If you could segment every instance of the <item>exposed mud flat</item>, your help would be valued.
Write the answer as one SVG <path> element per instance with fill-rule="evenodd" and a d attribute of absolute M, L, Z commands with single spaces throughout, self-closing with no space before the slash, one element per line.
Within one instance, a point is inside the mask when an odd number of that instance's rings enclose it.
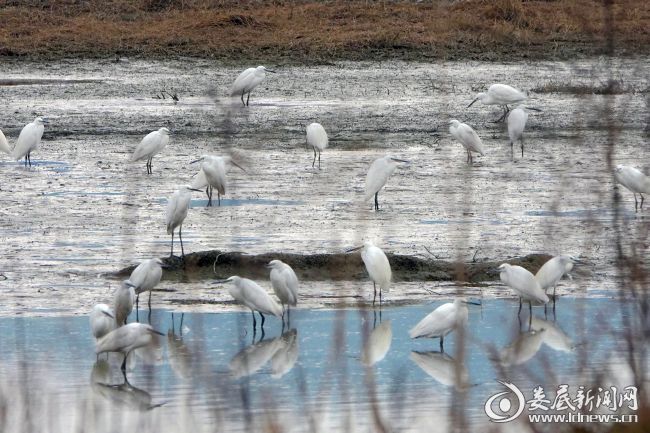
<path fill-rule="evenodd" d="M 188 163 L 205 153 L 232 154 L 248 171 L 231 170 L 229 188 L 220 207 L 205 208 L 206 196 L 196 193 L 183 228 L 186 253 L 216 250 L 261 254 L 276 252 L 292 255 L 338 254 L 368 238 L 393 255 L 450 262 L 501 262 L 533 253 L 578 255 L 587 261 L 576 280 L 564 282 L 559 293 L 590 294 L 617 287 L 615 221 L 619 221 L 625 250 L 648 229 L 645 211 L 635 214 L 632 195 L 624 190 L 618 211 L 611 206 L 615 188 L 605 158 L 608 140 L 615 142 L 614 162 L 637 165 L 647 160 L 648 94 L 632 91 L 616 95 L 581 95 L 530 92 L 530 105 L 544 110 L 529 117 L 524 158 L 516 147 L 513 161 L 504 124 L 492 124 L 500 109 L 477 104 L 465 109 L 476 93 L 494 82 L 505 82 L 527 91 L 555 81 L 598 86 L 612 77 L 629 84 L 629 89 L 647 89 L 646 59 L 607 61 L 596 59 L 571 63 L 486 64 L 475 62 L 416 63 L 337 63 L 333 66 L 281 68 L 253 92 L 248 109 L 222 96 L 239 71 L 208 61 L 145 62 L 64 61 L 48 64 L 6 62 L 3 80 L 35 80 L 29 84 L 0 87 L 4 99 L 0 127 L 13 144 L 22 126 L 38 115 L 50 118 L 41 147 L 31 155 L 36 164 L 30 170 L 4 156 L 0 162 L 4 251 L 0 259 L 4 300 L 0 314 L 86 314 L 94 303 L 110 301 L 117 281 L 106 276 L 143 259 L 169 254 L 169 238 L 164 229 L 165 200 L 181 185 L 189 183 L 199 167 Z M 211 287 L 198 277 L 165 279 L 153 297 L 156 307 L 210 311 L 233 308 L 225 291 Z M 399 273 L 388 302 L 417 302 L 431 299 L 436 293 L 507 296 L 509 292 L 496 282 L 488 288 L 444 282 L 417 281 Z M 336 305 L 342 299 L 366 299 L 372 283 L 362 280 L 326 282 L 324 277 L 301 284 L 307 308 Z M 362 201 L 364 177 L 372 160 L 389 152 L 410 161 L 397 169 L 379 196 L 381 211 Z M 171 144 L 153 160 L 153 175 L 146 175 L 144 163 L 128 163 L 129 156 L 143 135 L 164 125 L 173 132 Z M 475 127 L 489 150 L 469 168 L 462 147 L 448 136 L 447 121 L 454 117 Z M 321 170 L 311 168 L 313 152 L 305 148 L 304 127 L 314 120 L 323 124 L 330 135 L 330 147 L 323 152 Z M 263 279 L 263 270 L 250 267 L 244 276 Z M 177 94 L 180 100 L 162 99 L 162 90 Z"/>

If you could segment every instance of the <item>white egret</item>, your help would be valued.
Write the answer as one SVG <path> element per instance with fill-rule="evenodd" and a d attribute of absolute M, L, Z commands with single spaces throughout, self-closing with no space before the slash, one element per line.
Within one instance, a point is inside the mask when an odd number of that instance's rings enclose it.
<path fill-rule="evenodd" d="M 467 152 L 467 163 L 470 164 L 474 161 L 470 152 L 475 152 L 484 155 L 485 151 L 482 141 L 476 132 L 470 126 L 455 119 L 449 121 L 450 126 L 449 129 L 450 134 L 458 141 L 460 142 Z"/>
<path fill-rule="evenodd" d="M 165 126 L 155 131 L 151 132 L 145 136 L 142 140 L 136 147 L 131 159 L 131 162 L 139 161 L 147 158 L 146 169 L 147 167 L 147 174 L 152 174 L 152 158 L 161 151 L 162 151 L 169 141 L 169 137 L 170 131 Z"/>
<path fill-rule="evenodd" d="M 528 117 L 528 113 L 521 107 L 517 107 L 508 114 L 507 121 L 508 131 L 511 147 L 511 153 L 514 159 L 514 143 L 519 140 L 521 145 L 521 153 L 523 159 L 524 151 L 523 133 Z"/>
<path fill-rule="evenodd" d="M 312 123 L 306 127 L 306 135 L 307 145 L 312 147 L 314 152 L 314 158 L 312 163 L 312 167 L 314 167 L 317 153 L 318 151 L 319 170 L 321 167 L 321 153 L 328 145 L 328 137 L 326 132 L 323 126 L 319 123 Z"/>
<path fill-rule="evenodd" d="M 538 271 L 535 276 L 542 290 L 546 292 L 549 288 L 553 287 L 553 296 L 555 296 L 556 288 L 557 285 L 564 275 L 570 275 L 568 274 L 573 268 L 575 262 L 577 261 L 574 257 L 566 255 L 560 255 L 552 258 L 545 263 Z"/>
<path fill-rule="evenodd" d="M 453 386 L 460 389 L 466 387 L 469 381 L 469 375 L 467 369 L 464 365 L 460 364 L 444 352 L 426 352 L 412 351 L 410 355 L 411 360 L 415 363 L 426 373 L 436 381 L 446 386 Z M 458 378 L 457 375 L 457 368 L 458 370 Z"/>
<path fill-rule="evenodd" d="M 390 349 L 392 341 L 392 334 L 391 321 L 387 320 L 378 325 L 370 334 L 362 350 L 361 357 L 361 362 L 364 366 L 369 367 L 383 360 Z"/>
<path fill-rule="evenodd" d="M 204 155 L 197 160 L 190 162 L 193 163 L 201 162 L 201 168 L 191 185 L 192 188 L 199 188 L 206 187 L 206 194 L 208 197 L 208 206 L 212 206 L 212 191 L 215 187 L 218 192 L 218 204 L 220 207 L 220 197 L 225 194 L 227 185 L 227 172 L 231 165 L 234 165 L 245 172 L 245 169 L 232 160 L 231 156 L 220 156 Z"/>
<path fill-rule="evenodd" d="M 168 202 L 166 210 L 165 220 L 167 229 L 167 233 L 172 235 L 170 257 L 173 257 L 174 232 L 177 227 L 179 228 L 179 236 L 181 247 L 182 255 L 184 258 L 184 251 L 182 237 L 182 225 L 188 213 L 189 207 L 191 200 L 191 191 L 202 191 L 189 186 L 183 186 L 174 193 Z"/>
<path fill-rule="evenodd" d="M 270 278 L 274 292 L 279 299 L 284 309 L 285 304 L 290 320 L 290 306 L 294 306 L 297 305 L 298 293 L 298 279 L 294 271 L 290 266 L 279 260 L 273 260 L 268 263 L 267 267 L 271 269 L 270 274 Z"/>
<path fill-rule="evenodd" d="M 475 102 L 480 100 L 484 105 L 497 105 L 503 107 L 505 113 L 496 122 L 504 120 L 509 110 L 508 105 L 519 103 L 528 99 L 528 96 L 522 92 L 508 85 L 502 84 L 493 84 L 488 89 L 487 93 L 483 92 L 477 94 L 476 98 L 469 104 L 467 108 L 471 107 Z"/>
<path fill-rule="evenodd" d="M 374 195 L 375 200 L 374 209 L 379 211 L 378 198 L 378 193 L 385 185 L 389 177 L 395 170 L 399 163 L 408 163 L 408 161 L 389 156 L 385 156 L 375 160 L 371 165 L 367 174 L 365 185 L 365 194 L 364 201 L 368 200 Z"/>
<path fill-rule="evenodd" d="M 390 286 L 392 274 L 389 262 L 387 256 L 380 248 L 376 246 L 370 241 L 366 241 L 363 246 L 356 247 L 349 250 L 346 252 L 352 252 L 362 249 L 361 256 L 367 271 L 373 283 L 374 294 L 373 297 L 373 306 L 375 303 L 377 291 L 375 286 L 380 285 L 379 297 L 380 295 L 380 306 L 382 301 L 382 290 L 388 292 Z"/>
<path fill-rule="evenodd" d="M 16 161 L 24 157 L 25 159 L 25 167 L 28 163 L 31 168 L 31 152 L 38 148 L 44 131 L 44 125 L 48 122 L 39 116 L 32 122 L 24 126 L 20 133 L 17 141 L 11 155 Z"/>
<path fill-rule="evenodd" d="M 164 335 L 164 334 L 153 329 L 150 325 L 137 323 L 132 323 L 119 327 L 112 331 L 97 341 L 95 350 L 97 355 L 107 352 L 119 352 L 124 354 L 124 360 L 121 367 L 123 372 L 126 370 L 126 361 L 129 355 L 133 350 L 144 347 L 154 342 L 154 338 L 153 334 Z"/>
<path fill-rule="evenodd" d="M 524 363 L 531 359 L 539 350 L 544 338 L 545 331 L 543 328 L 542 330 L 536 331 L 532 330 L 521 334 L 508 346 L 501 350 L 499 357 L 502 365 L 506 367 L 513 365 L 519 365 Z"/>
<path fill-rule="evenodd" d="M 528 301 L 531 315 L 532 317 L 532 302 L 538 302 L 544 304 L 548 303 L 549 299 L 537 280 L 534 275 L 525 268 L 504 263 L 497 268 L 500 273 L 500 279 L 514 291 L 520 297 L 519 314 L 521 311 L 522 299 Z"/>
<path fill-rule="evenodd" d="M 231 88 L 230 93 L 231 96 L 241 96 L 241 100 L 244 105 L 248 106 L 251 91 L 263 81 L 266 75 L 266 72 L 275 73 L 275 71 L 268 69 L 263 66 L 259 66 L 255 68 L 249 68 L 243 71 L 237 78 Z M 243 95 L 248 94 L 246 102 L 243 101 Z"/>
<path fill-rule="evenodd" d="M 101 303 L 94 306 L 89 318 L 92 333 L 95 339 L 99 339 L 113 330 L 116 324 L 113 310 L 106 304 Z"/>
<path fill-rule="evenodd" d="M 128 280 L 124 280 L 116 290 L 114 296 L 114 305 L 113 309 L 114 311 L 115 321 L 118 327 L 126 324 L 128 317 L 132 311 L 135 300 L 135 286 Z"/>
<path fill-rule="evenodd" d="M 409 331 L 410 338 L 440 338 L 440 349 L 443 351 L 444 336 L 456 329 L 465 326 L 468 320 L 468 310 L 467 306 L 463 300 L 457 299 L 452 303 L 446 303 L 441 305 L 431 312 Z"/>
<path fill-rule="evenodd" d="M 228 288 L 229 294 L 238 302 L 251 309 L 253 320 L 254 332 L 256 327 L 256 321 L 254 312 L 257 311 L 260 315 L 262 320 L 261 327 L 262 333 L 265 320 L 264 314 L 269 314 L 281 318 L 282 316 L 282 308 L 263 288 L 253 281 L 249 279 L 236 276 L 232 276 L 224 280 L 219 280 L 215 283 L 232 283 Z"/>
<path fill-rule="evenodd" d="M 11 155 L 12 150 L 3 132 L 0 129 L 0 151 L 8 154 Z"/>
<path fill-rule="evenodd" d="M 650 194 L 650 177 L 647 176 L 639 170 L 631 166 L 617 165 L 614 174 L 616 181 L 632 192 L 635 200 L 635 211 L 639 208 L 636 196 L 637 192 L 640 195 L 641 199 L 640 209 L 642 209 L 644 198 L 643 194 Z"/>
<path fill-rule="evenodd" d="M 162 268 L 166 266 L 162 260 L 158 258 L 153 258 L 141 262 L 132 272 L 128 280 L 135 286 L 136 300 L 136 311 L 138 308 L 140 293 L 149 291 L 149 299 L 148 306 L 151 310 L 151 293 L 153 288 L 160 282 L 162 275 Z"/>
<path fill-rule="evenodd" d="M 286 332 L 276 339 L 280 339 L 281 345 L 271 359 L 271 370 L 273 378 L 280 378 L 290 371 L 298 360 L 299 352 L 297 333 L 297 329 L 292 329 Z"/>

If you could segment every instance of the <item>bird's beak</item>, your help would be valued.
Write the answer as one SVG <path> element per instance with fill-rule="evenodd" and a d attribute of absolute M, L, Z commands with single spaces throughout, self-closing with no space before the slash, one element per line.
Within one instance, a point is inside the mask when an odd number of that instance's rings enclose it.
<path fill-rule="evenodd" d="M 200 162 L 204 160 L 204 158 L 200 158 L 196 160 L 190 162 L 190 164 L 194 164 Z"/>
<path fill-rule="evenodd" d="M 169 269 L 173 268 L 169 265 L 165 263 L 164 263 L 159 266 L 163 269 Z"/>
<path fill-rule="evenodd" d="M 357 246 L 359 247 L 354 247 L 345 251 L 347 253 L 353 252 L 361 249 L 362 248 L 364 247 L 362 246 Z"/>
<path fill-rule="evenodd" d="M 229 281 L 229 279 L 220 279 L 222 280 L 217 280 L 213 281 L 213 284 L 221 284 L 228 283 Z"/>
<path fill-rule="evenodd" d="M 390 159 L 396 162 L 407 163 L 411 162 L 410 161 L 396 158 L 392 158 Z"/>
<path fill-rule="evenodd" d="M 268 69 L 265 69 L 265 72 L 276 73 L 276 71 Z"/>
<path fill-rule="evenodd" d="M 49 120 L 50 119 L 44 118 L 42 120 L 44 124 L 48 124 L 50 123 Z"/>
<path fill-rule="evenodd" d="M 479 98 L 477 98 L 473 100 L 467 107 L 468 108 L 472 106 L 475 102 L 479 100 Z"/>
<path fill-rule="evenodd" d="M 193 188 L 188 188 L 189 190 L 199 192 L 203 192 L 202 190 Z"/>
<path fill-rule="evenodd" d="M 151 329 L 150 332 L 163 336 L 167 335 L 163 333 L 154 329 Z"/>
<path fill-rule="evenodd" d="M 104 311 L 102 311 L 102 313 L 111 318 L 115 318 L 114 317 L 111 313 Z"/>
<path fill-rule="evenodd" d="M 270 269 L 270 268 L 274 267 L 272 265 L 268 264 L 266 264 L 265 267 Z"/>
<path fill-rule="evenodd" d="M 538 112 L 542 112 L 542 110 L 538 108 L 534 107 L 525 107 L 526 109 Z"/>
<path fill-rule="evenodd" d="M 231 163 L 242 170 L 244 172 L 246 172 L 246 170 L 241 166 L 235 162 L 231 160 Z"/>
<path fill-rule="evenodd" d="M 478 306 L 483 305 L 480 302 L 468 301 L 463 300 L 462 302 L 466 304 L 475 305 L 480 305 Z"/>
<path fill-rule="evenodd" d="M 127 287 L 131 287 L 136 288 L 136 284 L 135 286 L 134 284 L 130 282 L 126 282 L 125 284 Z"/>

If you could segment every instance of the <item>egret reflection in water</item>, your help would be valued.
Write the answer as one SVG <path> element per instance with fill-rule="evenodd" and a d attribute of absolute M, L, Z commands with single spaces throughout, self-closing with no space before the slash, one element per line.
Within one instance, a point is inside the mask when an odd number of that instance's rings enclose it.
<path fill-rule="evenodd" d="M 263 339 L 246 347 L 236 354 L 231 360 L 229 364 L 229 369 L 234 379 L 236 379 L 254 374 L 259 371 L 262 367 L 270 361 L 279 350 L 285 345 L 281 336 L 275 338 L 266 340 Z"/>
<path fill-rule="evenodd" d="M 459 363 L 450 356 L 443 352 L 434 351 L 426 352 L 413 351 L 410 355 L 411 360 L 426 373 L 438 382 L 446 386 L 459 388 L 463 388 L 469 384 L 469 375 L 466 366 Z"/>
<path fill-rule="evenodd" d="M 390 349 L 392 338 L 391 320 L 386 320 L 381 323 L 372 330 L 362 350 L 361 358 L 361 362 L 364 366 L 369 367 L 384 359 Z"/>
<path fill-rule="evenodd" d="M 153 404 L 151 394 L 144 390 L 131 385 L 128 380 L 125 373 L 123 375 L 123 382 L 118 384 L 111 384 L 105 381 L 110 379 L 110 364 L 104 360 L 98 360 L 93 367 L 91 374 L 91 387 L 95 394 L 102 397 L 107 401 L 122 408 L 137 411 L 147 411 L 162 406 L 165 402 Z"/>
<path fill-rule="evenodd" d="M 522 364 L 525 363 L 535 356 L 540 349 L 543 341 L 546 330 L 544 329 L 537 331 L 533 330 L 519 334 L 515 340 L 508 346 L 503 349 L 500 353 L 500 358 L 501 364 L 505 367 Z"/>

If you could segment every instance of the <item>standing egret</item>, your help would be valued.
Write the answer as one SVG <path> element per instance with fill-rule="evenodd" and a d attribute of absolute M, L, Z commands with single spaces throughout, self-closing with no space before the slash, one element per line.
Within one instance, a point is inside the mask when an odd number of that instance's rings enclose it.
<path fill-rule="evenodd" d="M 201 162 L 201 170 L 194 180 L 191 185 L 192 188 L 201 188 L 206 185 L 206 193 L 208 197 L 208 207 L 212 205 L 212 191 L 215 187 L 218 192 L 218 206 L 220 206 L 220 197 L 226 193 L 227 179 L 226 174 L 231 164 L 236 166 L 245 172 L 244 168 L 234 162 L 230 156 L 220 156 L 204 155 L 197 160 L 190 162 L 193 163 Z"/>
<path fill-rule="evenodd" d="M 92 333 L 95 339 L 99 339 L 113 330 L 116 324 L 113 312 L 108 305 L 102 303 L 94 306 L 89 318 Z"/>
<path fill-rule="evenodd" d="M 486 93 L 482 92 L 477 94 L 476 98 L 469 104 L 467 108 L 471 107 L 475 102 L 480 100 L 484 105 L 497 105 L 503 107 L 504 111 L 503 116 L 496 120 L 498 122 L 504 120 L 509 110 L 508 105 L 519 103 L 528 99 L 528 96 L 522 92 L 508 85 L 502 84 L 492 84 Z"/>
<path fill-rule="evenodd" d="M 468 320 L 468 309 L 464 301 L 457 299 L 452 303 L 447 303 L 443 304 L 430 313 L 409 331 L 410 338 L 440 338 L 440 350 L 444 351 L 443 343 L 445 335 L 460 327 L 465 326 Z"/>
<path fill-rule="evenodd" d="M 523 132 L 528 118 L 528 113 L 521 107 L 517 107 L 509 113 L 507 120 L 508 132 L 510 140 L 512 156 L 514 160 L 514 143 L 518 140 L 520 140 L 522 157 L 523 159 L 524 151 Z"/>
<path fill-rule="evenodd" d="M 642 209 L 644 198 L 643 194 L 650 194 L 650 177 L 647 176 L 639 170 L 631 166 L 617 165 L 614 174 L 616 181 L 632 192 L 635 200 L 635 211 L 639 208 L 636 196 L 637 192 L 641 198 L 640 208 Z"/>
<path fill-rule="evenodd" d="M 533 274 L 523 267 L 511 265 L 507 263 L 503 263 L 497 268 L 500 272 L 500 279 L 514 291 L 520 297 L 519 312 L 521 313 L 522 299 L 527 300 L 529 304 L 530 313 L 532 318 L 532 302 L 538 302 L 544 304 L 549 303 L 549 298 L 541 287 L 538 281 Z"/>
<path fill-rule="evenodd" d="M 374 205 L 374 210 L 379 210 L 378 199 L 378 193 L 386 183 L 389 177 L 395 170 L 399 163 L 408 163 L 408 161 L 389 156 L 385 156 L 375 160 L 370 167 L 366 178 L 365 187 L 365 194 L 364 201 L 369 200 L 374 195 L 375 200 Z"/>
<path fill-rule="evenodd" d="M 40 143 L 44 130 L 44 125 L 48 122 L 39 116 L 32 122 L 24 126 L 20 133 L 17 141 L 11 155 L 16 161 L 24 157 L 25 159 L 25 166 L 29 165 L 31 168 L 31 152 L 36 149 Z"/>
<path fill-rule="evenodd" d="M 147 174 L 152 174 L 152 158 L 161 151 L 162 151 L 169 141 L 169 136 L 170 132 L 167 127 L 163 127 L 148 134 L 147 134 L 137 146 L 131 158 L 131 162 L 139 161 L 147 158 L 146 169 L 147 167 Z"/>
<path fill-rule="evenodd" d="M 251 91 L 265 79 L 266 72 L 275 73 L 275 71 L 268 69 L 263 66 L 259 66 L 256 68 L 249 68 L 243 71 L 237 78 L 231 88 L 230 95 L 232 96 L 236 96 L 240 95 L 242 103 L 246 106 L 248 106 Z M 246 102 L 243 101 L 243 95 L 248 94 Z"/>
<path fill-rule="evenodd" d="M 154 341 L 153 334 L 164 335 L 164 334 L 153 329 L 150 325 L 137 323 L 131 323 L 120 327 L 112 331 L 97 341 L 95 350 L 97 355 L 107 352 L 120 352 L 124 354 L 124 360 L 121 367 L 122 371 L 126 372 L 126 362 L 128 356 L 133 350 L 147 346 Z"/>
<path fill-rule="evenodd" d="M 172 238 L 171 243 L 171 248 L 170 257 L 173 257 L 174 232 L 177 227 L 179 228 L 179 236 L 181 247 L 182 255 L 184 258 L 184 253 L 182 237 L 182 224 L 188 213 L 189 206 L 191 201 L 191 191 L 196 191 L 201 192 L 200 190 L 187 186 L 183 186 L 174 193 L 167 204 L 166 213 L 166 220 L 167 234 L 171 234 Z"/>
<path fill-rule="evenodd" d="M 260 315 L 262 320 L 261 325 L 261 329 L 263 334 L 263 327 L 265 320 L 264 314 L 270 314 L 280 318 L 282 317 L 282 308 L 263 288 L 253 281 L 249 279 L 236 276 L 232 276 L 224 280 L 219 280 L 215 283 L 234 283 L 228 287 L 229 294 L 238 302 L 251 309 L 253 319 L 254 333 L 256 328 L 256 321 L 254 312 L 257 311 Z"/>
<path fill-rule="evenodd" d="M 134 269 L 129 278 L 130 282 L 134 285 L 136 296 L 136 310 L 137 312 L 139 301 L 139 294 L 143 292 L 149 291 L 149 297 L 148 306 L 151 310 L 151 293 L 153 288 L 160 282 L 162 275 L 162 268 L 166 266 L 162 260 L 158 258 L 154 258 L 143 261 Z"/>
<path fill-rule="evenodd" d="M 115 321 L 118 327 L 126 324 L 128 317 L 132 311 L 135 300 L 135 285 L 128 280 L 124 280 L 116 290 L 114 296 L 114 309 Z"/>
<path fill-rule="evenodd" d="M 270 274 L 270 278 L 274 292 L 279 299 L 284 311 L 284 306 L 286 306 L 289 322 L 290 316 L 290 306 L 294 306 L 297 305 L 297 299 L 298 279 L 294 271 L 290 266 L 279 260 L 273 260 L 266 266 L 271 269 Z"/>
<path fill-rule="evenodd" d="M 328 145 L 328 137 L 326 131 L 320 123 L 312 123 L 306 127 L 306 137 L 307 145 L 312 147 L 314 152 L 314 158 L 312 163 L 312 167 L 314 167 L 317 153 L 318 151 L 319 170 L 321 167 L 321 153 Z"/>
<path fill-rule="evenodd" d="M 449 121 L 450 126 L 449 129 L 450 134 L 465 147 L 467 154 L 467 163 L 470 164 L 474 161 L 470 152 L 476 152 L 484 156 L 485 152 L 483 144 L 477 133 L 470 126 L 455 119 Z"/>
<path fill-rule="evenodd" d="M 370 241 L 366 241 L 363 246 L 356 247 L 349 250 L 346 252 L 352 252 L 362 249 L 361 256 L 367 271 L 373 283 L 374 294 L 373 297 L 373 306 L 375 303 L 377 292 L 376 288 L 377 284 L 380 286 L 379 297 L 380 295 L 380 306 L 382 301 L 382 290 L 388 291 L 390 286 L 392 274 L 389 262 L 384 252 Z"/>
<path fill-rule="evenodd" d="M 0 129 L 0 151 L 8 154 L 11 155 L 12 150 L 3 132 Z"/>
<path fill-rule="evenodd" d="M 558 283 L 564 275 L 571 275 L 567 274 L 573 269 L 574 264 L 577 260 L 571 256 L 565 255 L 560 255 L 552 258 L 545 263 L 538 271 L 535 276 L 542 290 L 545 291 L 553 286 L 553 296 L 555 296 L 556 288 Z"/>

